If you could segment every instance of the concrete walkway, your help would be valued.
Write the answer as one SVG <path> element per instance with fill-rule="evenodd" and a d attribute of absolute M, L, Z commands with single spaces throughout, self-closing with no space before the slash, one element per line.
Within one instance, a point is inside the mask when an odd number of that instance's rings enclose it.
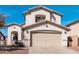
<path fill-rule="evenodd" d="M 50 48 L 52 47 L 48 48 L 38 47 L 32 47 L 29 49 L 29 53 L 32 54 L 78 54 L 79 52 L 69 48 L 65 47 L 56 47 Z"/>

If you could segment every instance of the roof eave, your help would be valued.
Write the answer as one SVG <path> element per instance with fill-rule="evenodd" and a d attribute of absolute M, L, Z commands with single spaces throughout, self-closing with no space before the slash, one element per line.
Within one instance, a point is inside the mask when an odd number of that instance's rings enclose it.
<path fill-rule="evenodd" d="M 10 24 L 8 25 L 5 26 L 8 27 L 15 25 L 22 27 L 22 25 L 16 24 Z"/>
<path fill-rule="evenodd" d="M 42 21 L 43 25 L 45 22 L 55 24 L 57 26 L 67 31 L 70 31 L 70 29 L 66 27 L 62 26 L 58 24 L 53 23 L 49 21 L 44 21 L 43 23 Z M 37 24 L 29 25 L 31 26 L 26 26 L 21 29 L 25 30 L 27 28 L 29 28 L 34 25 L 37 25 L 38 23 Z M 39 24 L 40 24 L 40 23 L 39 23 Z"/>
<path fill-rule="evenodd" d="M 77 21 L 74 21 L 64 26 L 68 27 L 77 23 L 79 23 L 79 20 L 75 20 Z"/>
<path fill-rule="evenodd" d="M 64 15 L 56 11 L 48 9 L 42 6 L 40 8 L 38 5 L 38 7 L 31 9 L 23 13 L 24 15 L 28 15 L 29 14 L 34 10 L 37 8 L 42 9 L 44 9 L 51 13 L 55 13 L 61 16 L 62 16 Z"/>

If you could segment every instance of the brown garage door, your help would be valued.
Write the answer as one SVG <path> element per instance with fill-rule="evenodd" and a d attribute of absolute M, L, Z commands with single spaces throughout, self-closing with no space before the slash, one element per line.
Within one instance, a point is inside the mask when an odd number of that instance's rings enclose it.
<path fill-rule="evenodd" d="M 61 34 L 52 34 L 40 33 L 34 33 L 36 34 L 32 34 L 32 46 L 39 47 L 55 47 L 53 46 L 57 47 L 61 46 Z"/>

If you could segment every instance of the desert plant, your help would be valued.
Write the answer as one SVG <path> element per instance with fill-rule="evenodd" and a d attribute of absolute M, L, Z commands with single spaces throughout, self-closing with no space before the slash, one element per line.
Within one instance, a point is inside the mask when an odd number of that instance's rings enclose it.
<path fill-rule="evenodd" d="M 17 41 L 16 40 L 15 45 L 18 47 L 25 47 L 23 43 L 20 41 L 21 42 Z"/>

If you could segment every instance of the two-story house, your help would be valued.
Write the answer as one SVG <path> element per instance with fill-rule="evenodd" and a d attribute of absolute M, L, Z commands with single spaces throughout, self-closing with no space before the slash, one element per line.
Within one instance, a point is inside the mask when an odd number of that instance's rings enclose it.
<path fill-rule="evenodd" d="M 64 15 L 58 12 L 47 8 L 42 6 L 37 6 L 37 7 L 30 9 L 24 13 L 25 20 L 25 24 L 24 25 L 16 24 L 12 24 L 8 25 L 8 34 L 7 45 L 10 45 L 15 44 L 13 43 L 20 40 L 25 41 L 26 45 L 26 46 L 31 47 L 41 47 L 45 48 L 46 46 L 46 48 L 53 47 L 51 48 L 56 47 L 67 46 L 67 32 L 71 29 L 66 28 L 68 27 L 62 26 L 61 21 L 61 19 L 63 16 Z"/>

